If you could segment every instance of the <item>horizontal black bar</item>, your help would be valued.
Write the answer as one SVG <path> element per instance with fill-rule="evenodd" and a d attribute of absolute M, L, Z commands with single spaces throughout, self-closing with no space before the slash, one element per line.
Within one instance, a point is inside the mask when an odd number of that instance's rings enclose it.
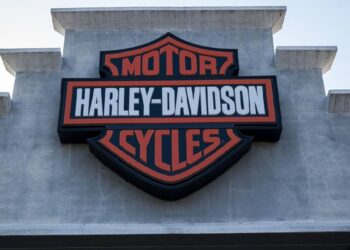
<path fill-rule="evenodd" d="M 238 233 L 232 234 L 193 234 L 129 235 L 75 235 L 43 236 L 0 236 L 0 249 L 92 249 L 335 249 L 350 250 L 350 232 L 306 232 L 304 233 L 252 233 L 242 234 Z"/>

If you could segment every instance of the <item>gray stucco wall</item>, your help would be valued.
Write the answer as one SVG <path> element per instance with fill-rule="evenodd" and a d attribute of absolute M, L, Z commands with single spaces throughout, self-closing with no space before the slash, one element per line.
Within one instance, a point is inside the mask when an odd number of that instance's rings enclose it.
<path fill-rule="evenodd" d="M 170 30 L 145 31 L 126 30 L 84 31 L 65 31 L 62 71 L 49 73 L 17 72 L 11 112 L 8 116 L 0 118 L 0 233 L 26 233 L 83 232 L 106 233 L 195 232 L 250 231 L 327 230 L 331 228 L 350 229 L 350 135 L 349 131 L 350 114 L 329 114 L 326 108 L 321 69 L 295 70 L 283 70 L 276 72 L 272 33 L 270 29 L 233 29 L 223 31 L 171 30 L 176 35 L 188 41 L 207 46 L 239 49 L 240 75 L 266 75 L 277 74 L 283 124 L 282 139 L 276 143 L 254 143 L 250 152 L 222 176 L 197 192 L 179 201 L 168 202 L 152 197 L 126 182 L 98 161 L 89 151 L 87 145 L 72 145 L 60 143 L 56 132 L 60 94 L 60 81 L 62 77 L 98 77 L 99 50 L 112 50 L 136 46 L 153 40 Z"/>
<path fill-rule="evenodd" d="M 146 31 L 126 30 L 90 31 L 66 31 L 63 54 L 63 75 L 66 77 L 98 77 L 99 56 L 100 50 L 114 50 L 138 46 L 151 41 L 170 31 L 175 35 L 185 40 L 205 46 L 224 48 L 238 48 L 239 52 L 240 75 L 268 75 L 275 74 L 274 59 L 274 52 L 272 36 L 272 31 L 268 29 L 240 29 L 220 31 L 196 30 L 187 31 L 185 30 L 170 30 Z"/>

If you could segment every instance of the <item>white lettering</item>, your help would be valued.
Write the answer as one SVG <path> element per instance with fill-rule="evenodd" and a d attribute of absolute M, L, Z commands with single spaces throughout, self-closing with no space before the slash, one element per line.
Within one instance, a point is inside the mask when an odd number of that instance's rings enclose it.
<path fill-rule="evenodd" d="M 256 115 L 256 111 L 257 111 L 259 115 L 265 115 L 265 109 L 263 91 L 263 87 L 261 86 L 249 86 L 249 92 L 250 110 L 250 114 L 252 115 Z"/>
<path fill-rule="evenodd" d="M 222 99 L 225 103 L 222 104 L 222 112 L 226 115 L 233 115 L 235 112 L 235 104 L 233 100 L 229 97 L 234 97 L 234 92 L 232 87 L 230 86 L 223 86 L 221 89 L 221 97 Z"/>
<path fill-rule="evenodd" d="M 211 115 L 216 115 L 220 113 L 221 112 L 220 101 L 220 92 L 218 88 L 216 87 L 211 87 L 211 86 L 207 88 L 208 94 L 208 114 Z"/>
<path fill-rule="evenodd" d="M 104 116 L 111 116 L 109 115 L 116 116 L 118 113 L 118 90 L 115 88 L 106 88 L 105 91 L 105 97 L 104 112 Z M 112 110 L 112 112 L 110 112 L 110 107 Z"/>
<path fill-rule="evenodd" d="M 187 116 L 189 115 L 189 111 L 187 99 L 186 91 L 185 87 L 179 87 L 177 91 L 176 103 L 175 114 L 175 115 L 180 116 L 182 115 L 181 110 L 183 113 L 183 115 Z"/>
<path fill-rule="evenodd" d="M 200 95 L 200 88 L 198 87 L 194 87 L 194 92 L 192 91 L 192 87 L 186 87 L 187 93 L 191 115 L 197 116 L 198 114 L 199 103 Z"/>
<path fill-rule="evenodd" d="M 132 116 L 137 116 L 139 115 L 139 111 L 137 110 L 135 110 L 135 105 L 138 104 L 139 104 L 139 97 L 138 99 L 135 95 L 139 93 L 139 88 L 130 88 L 129 91 L 129 115 Z"/>
<path fill-rule="evenodd" d="M 83 116 L 88 116 L 89 105 L 90 99 L 90 90 L 89 88 L 85 88 L 84 91 L 84 97 L 82 97 L 83 88 L 78 88 L 77 91 L 76 103 L 75 110 L 75 116 L 80 117 L 81 115 L 81 110 L 83 107 Z"/>
<path fill-rule="evenodd" d="M 145 116 L 149 116 L 150 114 L 150 104 L 151 100 L 154 90 L 154 89 L 152 86 L 150 89 L 149 87 L 148 93 L 145 88 L 141 88 L 141 95 L 143 102 L 143 115 Z"/>
<path fill-rule="evenodd" d="M 90 109 L 89 114 L 89 116 L 95 116 L 95 111 L 97 111 L 97 116 L 103 116 L 102 98 L 102 95 L 101 88 L 95 88 L 93 91 L 93 95 L 92 97 Z"/>
<path fill-rule="evenodd" d="M 118 109 L 119 107 L 118 113 L 119 111 L 119 116 L 128 116 L 128 110 L 125 110 L 125 105 L 124 100 L 125 90 L 124 88 L 120 88 L 119 91 L 119 104 Z"/>
<path fill-rule="evenodd" d="M 237 113 L 241 115 L 245 115 L 249 114 L 249 96 L 247 88 L 243 86 L 237 86 L 235 89 L 235 95 L 236 107 Z"/>
<path fill-rule="evenodd" d="M 171 88 L 165 87 L 163 88 L 162 89 L 162 115 L 166 116 L 173 115 L 175 111 L 175 93 L 173 89 Z"/>

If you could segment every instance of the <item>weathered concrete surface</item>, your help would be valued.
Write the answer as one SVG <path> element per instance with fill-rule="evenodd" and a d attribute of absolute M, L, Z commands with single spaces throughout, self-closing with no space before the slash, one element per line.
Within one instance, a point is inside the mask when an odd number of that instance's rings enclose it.
<path fill-rule="evenodd" d="M 59 48 L 36 48 L 34 49 L 0 49 L 0 55 L 7 71 L 13 75 L 19 72 L 30 72 L 51 71 L 55 71 L 60 69 L 61 65 L 61 53 Z"/>
<path fill-rule="evenodd" d="M 99 55 L 101 50 L 113 50 L 127 48 L 137 46 L 151 41 L 165 34 L 168 30 L 150 31 L 135 31 L 131 32 L 127 30 L 113 31 L 66 31 L 65 44 L 63 55 L 64 60 L 63 69 L 65 77 L 99 77 Z M 226 31 L 209 31 L 195 30 L 189 31 L 179 30 L 171 32 L 175 35 L 186 40 L 206 46 L 225 48 L 239 48 L 239 53 L 240 75 L 272 75 L 276 73 L 274 65 L 274 53 L 272 35 L 271 30 L 248 30 L 237 29 Z M 254 63 L 260 61 L 265 63 Z"/>
<path fill-rule="evenodd" d="M 283 126 L 282 140 L 277 144 L 284 145 L 286 152 L 278 152 L 284 164 L 289 165 L 289 175 L 295 175 L 297 184 L 302 190 L 302 195 L 298 194 L 299 199 L 303 195 L 305 199 L 307 209 L 306 213 L 311 213 L 309 217 L 319 222 L 328 218 L 334 220 L 338 220 L 349 221 L 350 192 L 348 192 L 350 185 L 347 180 L 350 174 L 349 164 L 350 160 L 349 150 L 350 148 L 350 134 L 346 128 L 350 123 L 350 115 L 332 115 L 326 110 L 322 73 L 321 69 L 310 69 L 298 70 L 292 69 L 278 71 L 278 79 Z M 291 158 L 291 154 L 295 154 L 295 159 Z"/>
<path fill-rule="evenodd" d="M 278 46 L 276 49 L 276 64 L 277 68 L 281 70 L 288 69 L 321 69 L 323 74 L 327 72 L 331 67 L 337 52 L 337 46 Z"/>
<path fill-rule="evenodd" d="M 199 29 L 203 30 L 218 29 L 220 30 L 238 28 L 252 28 L 271 29 L 274 33 L 281 30 L 286 11 L 286 7 L 273 6 L 275 7 L 168 7 L 116 8 L 93 8 L 59 9 L 51 9 L 52 17 L 55 30 L 62 34 L 67 30 L 90 30 L 113 29 L 125 29 L 148 30 L 166 29 L 169 31 L 176 29 Z"/>
<path fill-rule="evenodd" d="M 60 144 L 56 130 L 57 125 L 60 90 L 60 78 L 65 77 L 98 77 L 98 62 L 100 50 L 122 49 L 143 44 L 157 38 L 169 30 L 150 30 L 146 31 L 136 30 L 66 31 L 62 72 L 41 73 L 25 72 L 17 74 L 13 96 L 13 108 L 9 116 L 0 120 L 0 234 L 61 234 L 65 231 L 74 234 L 171 233 L 264 232 L 349 230 L 350 220 L 350 167 L 350 134 L 348 130 L 350 122 L 350 114 L 329 114 L 326 109 L 321 68 L 285 69 L 277 72 L 284 129 L 280 141 L 276 143 L 254 143 L 250 152 L 222 176 L 197 192 L 181 200 L 174 202 L 162 201 L 147 194 L 125 181 L 102 164 L 90 153 L 87 145 Z M 272 29 L 191 30 L 173 29 L 173 33 L 183 39 L 206 46 L 225 48 L 239 48 L 240 75 L 267 75 L 276 74 Z"/>
<path fill-rule="evenodd" d="M 10 112 L 11 106 L 11 98 L 9 93 L 7 92 L 0 92 L 0 116 L 2 116 L 6 115 Z"/>
<path fill-rule="evenodd" d="M 334 113 L 339 113 L 350 112 L 350 90 L 329 90 L 329 91 L 327 95 L 327 107 L 329 112 Z"/>
<path fill-rule="evenodd" d="M 230 238 L 232 234 L 239 234 L 244 233 L 248 234 L 255 233 L 281 233 L 297 233 L 344 232 L 350 231 L 349 221 L 312 221 L 276 221 L 274 222 L 261 222 L 223 223 L 177 223 L 179 224 L 159 223 L 136 224 L 128 223 L 119 224 L 105 223 L 71 224 L 62 223 L 58 224 L 35 224 L 31 223 L 25 224 L 0 224 L 1 235 L 141 235 L 164 234 L 227 234 L 227 238 Z M 138 244 L 140 242 L 136 241 L 134 243 Z"/>

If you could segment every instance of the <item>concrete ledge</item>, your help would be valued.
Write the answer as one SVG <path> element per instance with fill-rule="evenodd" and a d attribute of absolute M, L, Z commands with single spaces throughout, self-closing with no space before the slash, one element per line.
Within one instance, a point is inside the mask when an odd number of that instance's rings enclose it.
<path fill-rule="evenodd" d="M 61 66 L 61 53 L 59 48 L 46 48 L 42 49 L 0 49 L 0 55 L 7 71 L 13 75 L 14 75 L 18 72 L 32 72 L 51 71 L 55 71 L 60 70 Z"/>
<path fill-rule="evenodd" d="M 329 90 L 327 96 L 327 106 L 328 112 L 335 113 L 343 113 L 350 112 L 350 89 L 346 89 L 348 90 Z"/>
<path fill-rule="evenodd" d="M 9 93 L 7 92 L 0 92 L 0 117 L 9 114 L 11 107 L 11 98 Z"/>
<path fill-rule="evenodd" d="M 276 66 L 279 70 L 288 69 L 310 69 L 317 68 L 321 69 L 323 74 L 330 70 L 331 67 L 337 52 L 337 46 L 278 46 L 276 50 Z"/>
<path fill-rule="evenodd" d="M 139 30 L 162 29 L 198 29 L 202 30 L 217 29 L 250 28 L 272 29 L 274 33 L 280 30 L 282 27 L 286 11 L 286 7 L 281 7 L 277 6 L 275 7 L 169 7 L 113 8 L 75 8 L 53 9 L 51 11 L 53 21 L 54 29 L 58 32 L 64 35 L 66 30 L 89 30 L 112 29 L 135 29 Z"/>
<path fill-rule="evenodd" d="M 297 221 L 275 222 L 238 223 L 204 223 L 182 224 L 169 224 L 165 225 L 157 224 L 75 224 L 35 224 L 31 223 L 15 224 L 0 224 L 0 236 L 11 235 L 19 236 L 20 235 L 108 235 L 112 234 L 117 235 L 129 235 L 172 234 L 214 234 L 251 233 L 277 233 L 300 232 L 350 232 L 350 221 L 344 220 L 342 221 Z"/>

